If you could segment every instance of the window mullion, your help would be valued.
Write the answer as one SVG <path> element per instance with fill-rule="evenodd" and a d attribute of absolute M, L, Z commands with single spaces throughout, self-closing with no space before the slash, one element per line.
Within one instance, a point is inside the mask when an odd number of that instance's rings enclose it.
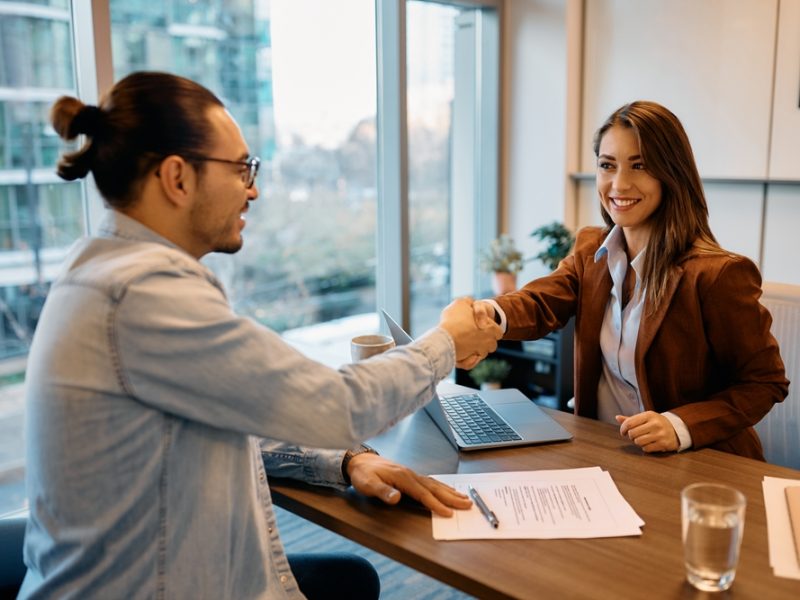
<path fill-rule="evenodd" d="M 85 104 L 97 104 L 102 92 L 113 86 L 113 70 L 109 0 L 92 0 L 88 2 L 80 0 L 73 0 L 71 4 L 74 47 L 78 95 Z M 96 226 L 103 212 L 103 202 L 94 184 L 93 179 L 86 179 L 84 203 L 86 230 L 91 233 Z"/>
<path fill-rule="evenodd" d="M 376 0 L 377 92 L 378 175 L 377 258 L 376 280 L 377 308 L 386 310 L 410 331 L 409 225 L 406 90 L 406 0 Z"/>

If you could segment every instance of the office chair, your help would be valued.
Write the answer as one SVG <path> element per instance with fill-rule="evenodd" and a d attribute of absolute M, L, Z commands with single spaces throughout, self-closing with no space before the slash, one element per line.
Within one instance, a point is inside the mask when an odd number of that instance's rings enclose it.
<path fill-rule="evenodd" d="M 13 517 L 0 519 L 0 598 L 15 598 L 25 576 L 26 572 L 26 567 L 23 561 L 23 547 L 26 523 L 26 517 Z"/>
<path fill-rule="evenodd" d="M 800 372 L 800 286 L 768 282 L 763 282 L 762 287 L 763 291 L 762 302 L 773 316 L 772 332 L 779 344 L 781 353 L 786 369 L 786 376 L 790 380 L 789 395 L 783 402 L 778 404 L 755 426 L 764 447 L 765 458 L 768 462 L 800 470 L 800 446 L 797 442 L 797 433 L 800 428 Z"/>

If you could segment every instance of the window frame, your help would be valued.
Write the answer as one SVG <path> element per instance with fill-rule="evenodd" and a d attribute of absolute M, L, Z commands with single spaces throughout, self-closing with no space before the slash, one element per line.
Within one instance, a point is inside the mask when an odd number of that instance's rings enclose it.
<path fill-rule="evenodd" d="M 454 137 L 465 141 L 472 150 L 453 159 L 453 186 L 465 192 L 463 196 L 454 195 L 451 214 L 454 218 L 451 237 L 451 296 L 479 295 L 489 287 L 489 275 L 480 271 L 476 248 L 485 248 L 499 233 L 501 204 L 500 167 L 501 163 L 500 114 L 502 87 L 501 66 L 501 30 L 504 4 L 503 0 L 417 0 L 474 9 L 490 9 L 476 13 L 471 62 L 456 65 L 456 78 L 467 79 L 465 104 L 474 107 L 472 114 L 454 123 Z M 406 20 L 407 0 L 375 0 L 376 7 L 378 160 L 378 226 L 376 278 L 378 309 L 384 309 L 396 317 L 406 330 L 411 330 L 410 252 L 406 83 Z M 494 155 L 494 160 L 482 160 L 487 150 Z"/>
<path fill-rule="evenodd" d="M 76 81 L 78 93 L 83 102 L 89 104 L 97 104 L 102 93 L 112 87 L 114 82 L 111 37 L 110 0 L 89 0 L 91 1 L 70 0 L 73 34 L 74 63 L 76 67 Z M 92 178 L 86 178 L 84 189 L 84 219 L 87 234 L 94 232 L 102 217 L 104 210 L 104 202 L 97 189 Z"/>

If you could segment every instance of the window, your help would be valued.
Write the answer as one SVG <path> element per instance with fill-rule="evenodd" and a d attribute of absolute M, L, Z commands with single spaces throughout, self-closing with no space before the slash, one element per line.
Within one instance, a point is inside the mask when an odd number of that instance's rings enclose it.
<path fill-rule="evenodd" d="M 415 0 L 407 2 L 407 100 L 410 308 L 411 328 L 417 335 L 437 323 L 441 309 L 456 295 L 480 295 L 486 287 L 477 267 L 477 249 L 486 246 L 497 231 L 497 147 L 499 87 L 499 37 L 496 12 L 490 8 L 437 3 Z"/>
<path fill-rule="evenodd" d="M 375 164 L 375 66 L 374 3 L 370 0 L 320 0 L 225 3 L 213 0 L 156 4 L 139 0 L 111 0 L 111 13 L 115 79 L 138 69 L 162 69 L 194 79 L 215 92 L 234 114 L 253 152 L 263 159 L 259 183 L 260 196 L 249 211 L 244 248 L 235 257 L 212 256 L 205 259 L 222 277 L 237 310 L 280 332 L 345 316 L 375 311 L 375 233 L 376 203 Z"/>
<path fill-rule="evenodd" d="M 345 317 L 356 318 L 354 328 L 377 327 L 376 308 L 387 308 L 417 334 L 430 327 L 453 295 L 480 293 L 475 250 L 496 236 L 497 182 L 498 35 L 495 1 L 433 2 L 418 0 L 180 0 L 162 3 L 145 0 L 109 0 L 110 34 L 115 81 L 136 70 L 164 70 L 190 77 L 214 91 L 234 114 L 253 153 L 261 156 L 260 196 L 249 211 L 244 249 L 235 255 L 204 258 L 224 283 L 236 310 L 286 334 Z M 22 440 L 22 378 L 28 345 L 48 289 L 69 245 L 86 229 L 85 217 L 100 204 L 81 183 L 63 183 L 53 171 L 64 145 L 46 122 L 49 109 L 56 97 L 96 86 L 73 62 L 87 36 L 74 51 L 73 30 L 85 27 L 85 19 L 71 22 L 71 10 L 85 6 L 65 0 L 0 2 L 0 386 L 0 515 L 24 502 Z"/>
<path fill-rule="evenodd" d="M 456 20 L 460 12 L 457 7 L 416 1 L 407 5 L 407 95 L 409 230 L 409 268 L 410 274 L 411 330 L 419 334 L 437 323 L 441 310 L 450 300 L 451 247 L 450 238 L 452 191 L 451 181 L 453 124 L 455 41 Z"/>
<path fill-rule="evenodd" d="M 84 230 L 83 184 L 62 182 L 53 171 L 62 145 L 48 123 L 48 112 L 54 100 L 61 95 L 76 93 L 69 5 L 68 0 L 0 2 L 0 165 L 0 514 L 19 507 L 24 499 L 22 441 L 24 360 L 49 286 L 68 247 Z"/>

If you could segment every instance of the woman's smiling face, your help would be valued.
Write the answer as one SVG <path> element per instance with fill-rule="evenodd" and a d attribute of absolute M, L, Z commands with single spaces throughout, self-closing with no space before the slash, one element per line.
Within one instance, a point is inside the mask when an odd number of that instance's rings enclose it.
<path fill-rule="evenodd" d="M 638 242 L 633 246 L 643 247 L 649 233 L 649 220 L 661 203 L 661 182 L 648 173 L 642 157 L 637 137 L 633 129 L 620 125 L 615 125 L 607 130 L 600 141 L 597 162 L 596 180 L 598 193 L 603 207 L 614 223 L 623 228 L 629 247 L 635 238 Z"/>

